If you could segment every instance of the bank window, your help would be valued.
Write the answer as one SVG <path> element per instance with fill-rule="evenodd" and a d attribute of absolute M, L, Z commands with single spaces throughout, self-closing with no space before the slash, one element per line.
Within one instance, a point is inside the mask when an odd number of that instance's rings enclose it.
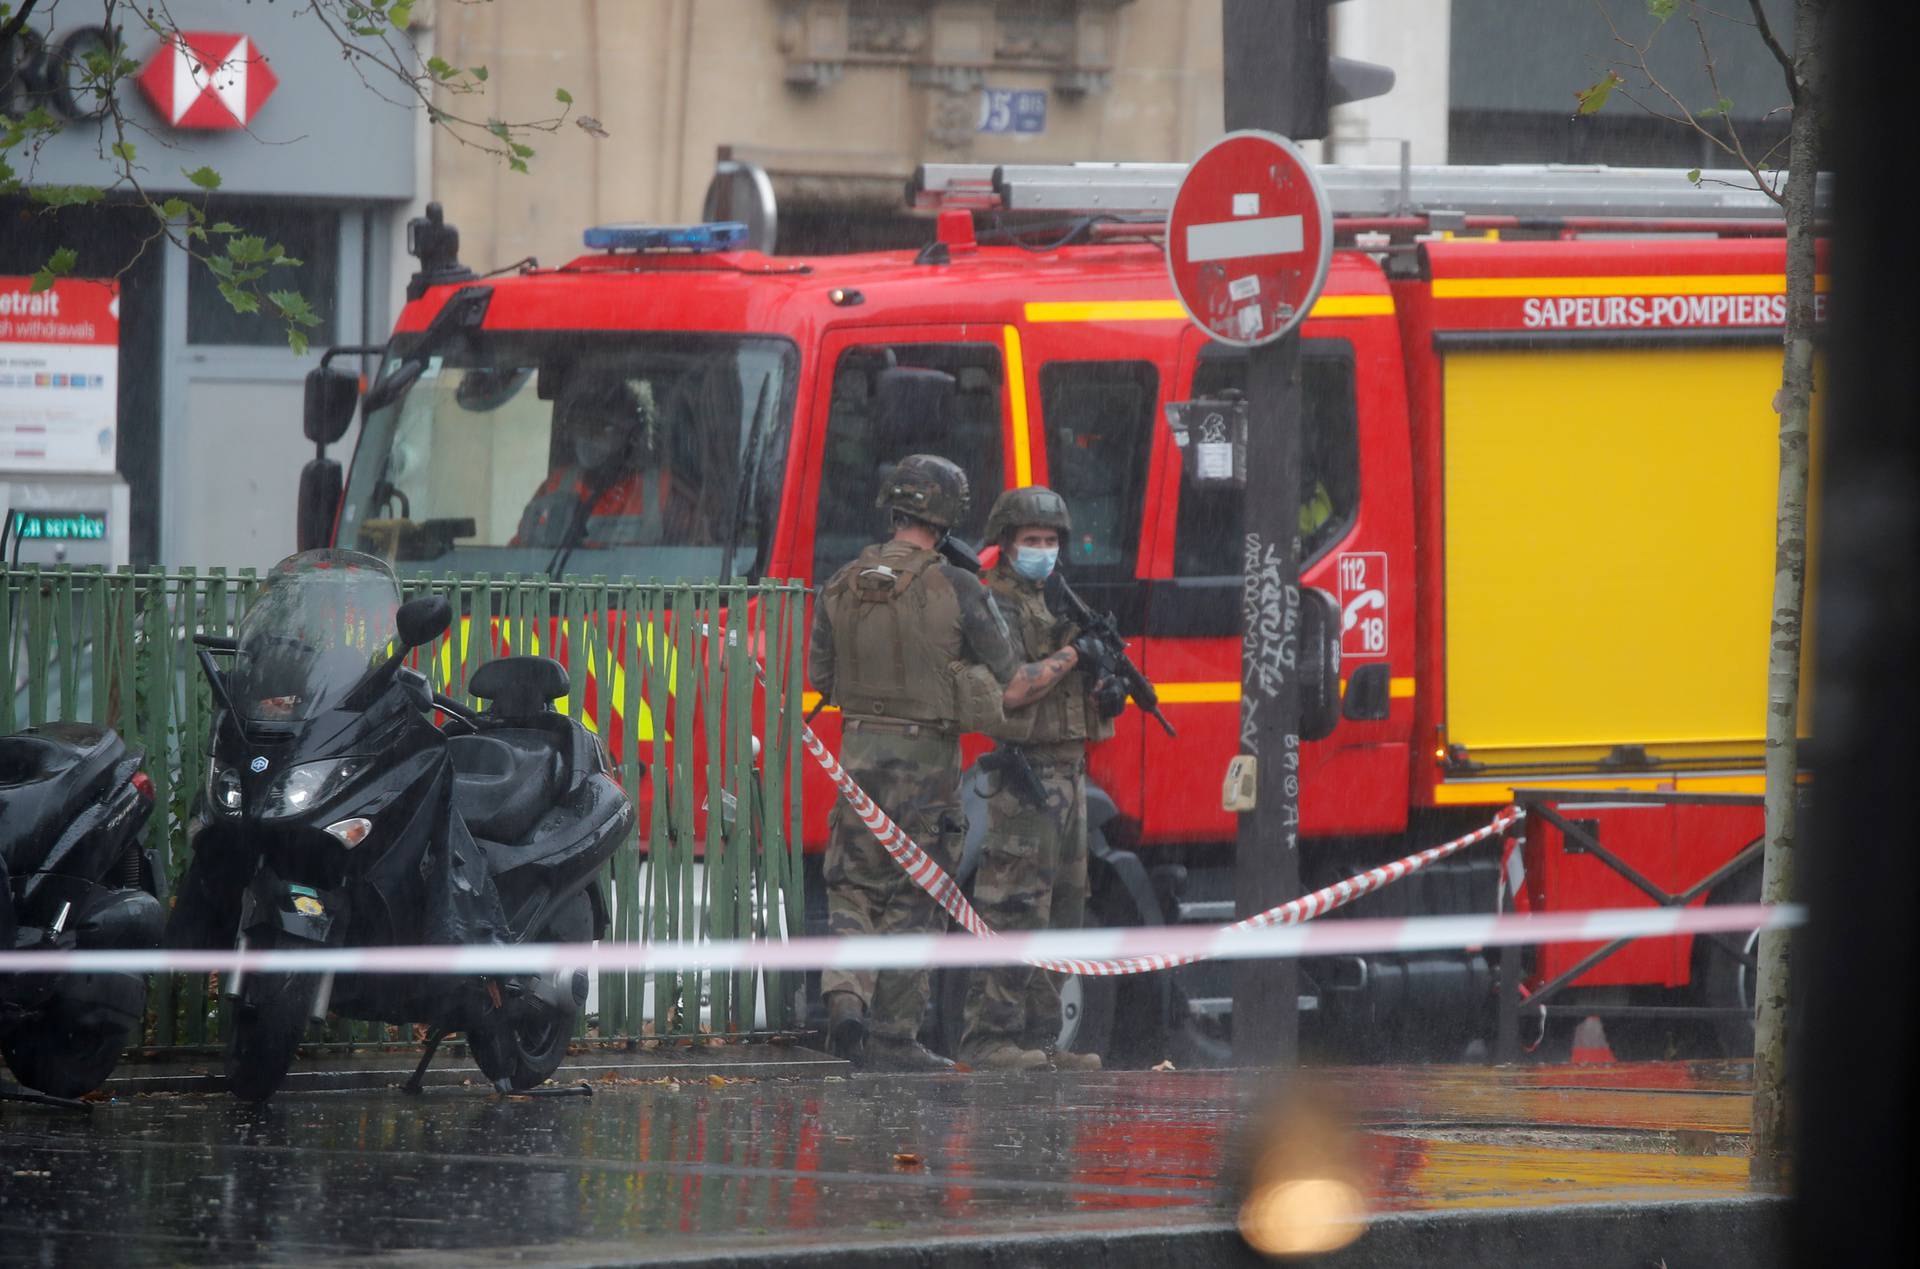
<path fill-rule="evenodd" d="M 988 510 L 1002 483 L 1002 397 L 1004 378 L 999 350 L 991 344 L 924 344 L 859 345 L 843 351 L 834 369 L 816 518 L 813 578 L 823 582 L 867 545 L 886 537 L 884 516 L 874 506 L 881 484 L 901 458 L 914 453 L 932 453 L 953 461 L 967 474 L 972 490 L 970 510 L 953 532 L 970 543 L 979 542 Z"/>
<path fill-rule="evenodd" d="M 1330 547 L 1352 524 L 1359 505 L 1359 472 L 1354 360 L 1351 345 L 1343 340 L 1304 340 L 1301 363 L 1305 425 L 1302 436 L 1300 518 L 1304 566 Z M 1183 482 L 1176 523 L 1175 573 L 1182 578 L 1241 574 L 1244 490 L 1198 488 Z M 1203 352 L 1190 393 L 1195 400 L 1227 389 L 1246 390 L 1246 354 L 1212 344 Z"/>
<path fill-rule="evenodd" d="M 1158 392 L 1158 373 L 1153 363 L 1141 361 L 1102 361 L 1098 362 L 1054 362 L 1043 366 L 1039 375 L 1042 416 L 1051 487 L 1066 500 L 1074 528 L 1061 556 L 1076 580 L 1131 582 L 1134 576 L 1150 440 Z"/>
<path fill-rule="evenodd" d="M 283 289 L 300 291 L 321 321 L 305 331 L 311 344 L 319 348 L 334 342 L 339 264 L 340 213 L 335 209 L 299 207 L 276 203 L 217 199 L 209 211 L 209 224 L 229 223 L 268 246 L 278 244 L 300 265 L 272 267 L 257 284 L 261 293 Z M 238 313 L 219 290 L 220 280 L 204 263 L 188 261 L 188 343 L 201 345 L 285 346 L 285 323 L 273 316 L 264 300 L 260 312 Z M 212 236 L 211 246 L 224 251 L 229 237 L 220 233 Z"/>

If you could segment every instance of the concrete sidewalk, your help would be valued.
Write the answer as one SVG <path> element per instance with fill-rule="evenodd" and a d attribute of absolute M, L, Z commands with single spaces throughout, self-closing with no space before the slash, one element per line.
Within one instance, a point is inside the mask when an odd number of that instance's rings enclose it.
<path fill-rule="evenodd" d="M 919 1076 L 749 1075 L 656 1066 L 631 1076 L 610 1069 L 592 1079 L 593 1098 L 497 1099 L 477 1088 L 439 1087 L 412 1099 L 391 1090 L 289 1093 L 258 1109 L 200 1093 L 126 1094 L 83 1115 L 26 1107 L 0 1109 L 0 1151 L 12 1172 L 0 1190 L 1 1254 L 33 1262 L 364 1263 L 369 1256 L 406 1264 L 772 1265 L 803 1269 L 921 1266 L 1259 1265 L 1237 1235 L 1235 1176 L 1250 1123 L 1278 1076 L 1211 1072 Z M 1764 1265 L 1776 1259 L 1781 1201 L 1748 1196 L 1746 1181 L 1747 1068 L 1733 1064 L 1649 1064 L 1596 1067 L 1353 1068 L 1312 1073 L 1316 1097 L 1352 1111 L 1337 1135 L 1364 1177 L 1369 1224 L 1355 1243 L 1318 1263 L 1341 1265 Z"/>

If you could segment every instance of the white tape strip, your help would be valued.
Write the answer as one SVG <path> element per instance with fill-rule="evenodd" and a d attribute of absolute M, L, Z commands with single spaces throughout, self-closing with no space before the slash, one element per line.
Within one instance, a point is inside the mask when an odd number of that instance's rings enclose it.
<path fill-rule="evenodd" d="M 1350 920 L 1248 928 L 1233 926 L 1162 926 L 1012 933 L 984 939 L 969 934 L 803 938 L 782 942 L 624 943 L 487 946 L 416 946 L 295 951 L 210 951 L 156 950 L 36 951 L 0 953 L 0 973 L 154 972 L 274 972 L 522 974 L 569 968 L 635 971 L 840 968 L 871 969 L 1005 965 L 1037 962 L 1229 959 L 1420 951 L 1787 928 L 1805 923 L 1801 906 L 1747 905 Z"/>

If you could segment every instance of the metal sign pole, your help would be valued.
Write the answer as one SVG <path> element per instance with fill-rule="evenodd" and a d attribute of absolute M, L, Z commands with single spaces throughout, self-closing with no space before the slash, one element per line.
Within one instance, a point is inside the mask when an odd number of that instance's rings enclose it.
<path fill-rule="evenodd" d="M 1240 815 L 1235 854 L 1235 909 L 1242 918 L 1301 894 L 1298 846 L 1299 689 L 1292 663 L 1300 622 L 1298 548 L 1301 399 L 1298 335 L 1248 350 L 1249 429 L 1243 539 L 1245 563 L 1241 751 L 1257 756 L 1255 808 Z M 1319 82 L 1325 67 L 1295 65 L 1314 42 L 1300 38 L 1299 22 L 1316 14 L 1324 22 L 1324 7 L 1290 0 L 1225 0 L 1223 14 L 1226 131 L 1263 129 L 1298 138 L 1300 86 Z M 1234 1059 L 1241 1064 L 1294 1064 L 1298 1055 L 1298 973 L 1292 959 L 1236 961 L 1232 974 Z"/>

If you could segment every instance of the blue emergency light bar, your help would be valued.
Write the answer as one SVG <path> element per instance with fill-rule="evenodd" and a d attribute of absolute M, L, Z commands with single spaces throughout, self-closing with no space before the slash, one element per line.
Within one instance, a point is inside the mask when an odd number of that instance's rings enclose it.
<path fill-rule="evenodd" d="M 737 222 L 714 222 L 701 224 L 670 226 L 618 223 L 588 228 L 584 234 L 584 245 L 591 249 L 643 251 L 675 250 L 706 253 L 734 250 L 744 246 L 747 235 L 747 225 Z"/>

